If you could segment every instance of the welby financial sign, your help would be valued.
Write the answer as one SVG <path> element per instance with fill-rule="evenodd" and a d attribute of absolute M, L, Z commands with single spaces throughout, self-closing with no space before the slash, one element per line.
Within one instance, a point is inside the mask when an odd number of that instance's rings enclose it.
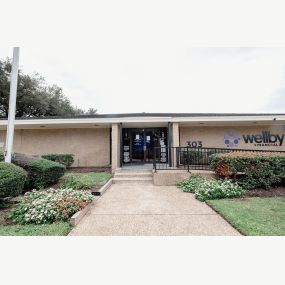
<path fill-rule="evenodd" d="M 278 134 L 272 133 L 269 131 L 262 131 L 261 133 L 253 134 L 243 134 L 240 138 L 236 132 L 229 132 L 225 134 L 224 139 L 225 144 L 230 148 L 237 147 L 240 142 L 241 138 L 245 144 L 252 144 L 255 146 L 274 146 L 278 147 L 283 145 L 284 138 L 285 134 Z"/>

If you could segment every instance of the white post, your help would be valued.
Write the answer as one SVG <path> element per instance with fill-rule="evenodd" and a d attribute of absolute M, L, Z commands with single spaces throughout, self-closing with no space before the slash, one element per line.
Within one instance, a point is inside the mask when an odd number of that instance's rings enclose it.
<path fill-rule="evenodd" d="M 7 132 L 6 136 L 5 155 L 5 162 L 11 163 L 12 153 L 13 148 L 14 130 L 14 125 L 16 109 L 16 105 L 17 85 L 18 78 L 19 56 L 19 47 L 14 47 L 13 52 L 13 58 L 10 85 L 9 107 L 8 116 Z"/>

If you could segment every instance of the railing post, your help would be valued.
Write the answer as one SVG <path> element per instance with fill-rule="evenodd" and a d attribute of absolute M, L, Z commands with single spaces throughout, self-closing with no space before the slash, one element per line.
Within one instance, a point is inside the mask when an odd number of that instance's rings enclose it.
<path fill-rule="evenodd" d="M 154 146 L 153 151 L 153 167 L 156 173 L 156 149 Z"/>
<path fill-rule="evenodd" d="M 187 163 L 187 170 L 189 173 L 190 169 L 190 165 L 189 167 L 190 162 L 189 159 L 190 161 L 189 156 L 189 148 L 187 145 L 187 161 L 186 159 Z"/>
<path fill-rule="evenodd" d="M 176 159 L 176 168 L 179 168 L 179 157 L 180 153 L 179 152 L 179 148 L 177 147 L 175 147 Z"/>

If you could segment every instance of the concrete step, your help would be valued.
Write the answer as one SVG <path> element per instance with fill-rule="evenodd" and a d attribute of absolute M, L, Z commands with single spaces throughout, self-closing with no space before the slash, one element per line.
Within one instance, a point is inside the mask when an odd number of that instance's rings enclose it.
<path fill-rule="evenodd" d="M 140 172 L 142 173 L 136 172 L 121 172 L 117 173 L 117 171 L 114 175 L 115 178 L 142 178 L 151 177 L 152 179 L 153 175 L 152 173 L 148 173 Z"/>
<path fill-rule="evenodd" d="M 144 177 L 142 178 L 136 177 L 134 178 L 113 178 L 113 183 L 116 184 L 153 184 L 153 178 L 151 177 Z"/>
<path fill-rule="evenodd" d="M 114 172 L 117 173 L 153 173 L 152 169 L 125 169 L 119 168 L 121 169 L 118 169 Z"/>

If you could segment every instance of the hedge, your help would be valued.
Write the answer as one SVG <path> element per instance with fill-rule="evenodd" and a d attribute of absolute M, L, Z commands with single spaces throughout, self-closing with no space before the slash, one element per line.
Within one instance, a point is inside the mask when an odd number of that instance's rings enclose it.
<path fill-rule="evenodd" d="M 0 162 L 0 198 L 1 198 L 20 195 L 23 191 L 26 179 L 27 179 L 27 175 L 26 171 L 22 169 L 22 168 L 10 163 Z"/>
<path fill-rule="evenodd" d="M 4 153 L 0 151 L 0 162 L 3 161 L 4 161 Z"/>
<path fill-rule="evenodd" d="M 36 188 L 37 189 L 44 188 L 50 185 L 54 184 L 58 182 L 59 178 L 63 176 L 65 171 L 65 166 L 59 163 L 44 159 L 39 159 L 34 157 L 21 154 L 16 154 L 12 161 L 17 165 L 25 169 L 28 173 L 28 177 L 25 186 L 26 189 L 32 189 Z"/>
<path fill-rule="evenodd" d="M 68 168 L 72 165 L 74 161 L 73 154 L 49 154 L 45 155 L 42 155 L 42 158 L 53 161 L 58 162 L 64 165 Z"/>
<path fill-rule="evenodd" d="M 216 154 L 210 155 L 210 168 L 220 176 L 225 177 L 238 177 L 238 183 L 246 189 L 261 188 L 269 189 L 270 187 L 280 185 L 285 185 L 285 153 L 255 152 L 229 152 L 231 153 Z"/>
<path fill-rule="evenodd" d="M 34 188 L 38 189 L 47 187 L 48 186 L 54 184 L 58 182 L 59 178 L 63 176 L 65 171 L 65 166 L 59 163 L 44 159 L 40 159 L 36 160 L 33 160 L 28 163 L 24 168 L 27 170 L 28 174 L 27 188 L 31 189 Z"/>

